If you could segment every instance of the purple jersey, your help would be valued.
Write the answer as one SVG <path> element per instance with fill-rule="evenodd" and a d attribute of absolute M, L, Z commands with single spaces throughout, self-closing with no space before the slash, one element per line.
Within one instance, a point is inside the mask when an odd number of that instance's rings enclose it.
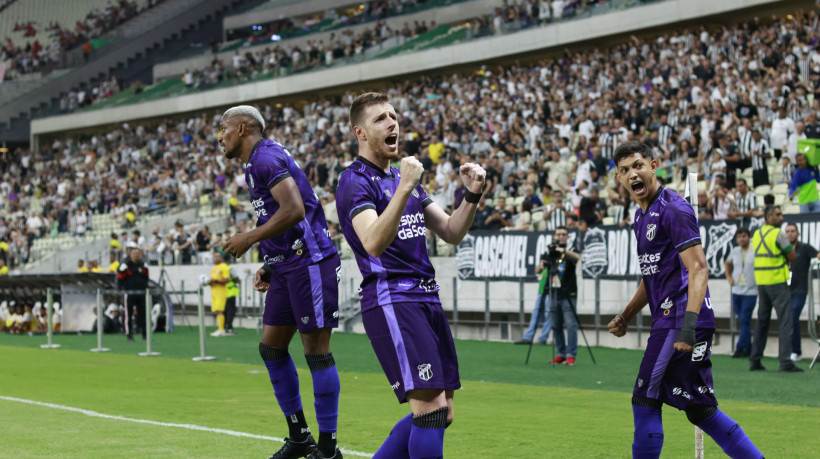
<path fill-rule="evenodd" d="M 337 191 L 337 209 L 341 228 L 356 257 L 363 279 L 360 290 L 362 302 L 362 311 L 395 303 L 420 302 L 439 303 L 438 293 L 439 287 L 434 278 L 435 272 L 426 250 L 426 233 L 424 208 L 432 203 L 420 184 L 413 190 L 402 215 L 396 236 L 380 257 L 373 257 L 366 252 L 353 227 L 352 220 L 358 213 L 372 208 L 380 215 L 384 212 L 396 190 L 400 180 L 399 169 L 391 166 L 391 173 L 386 173 L 366 159 L 359 157 L 341 174 Z"/>
<path fill-rule="evenodd" d="M 693 209 L 690 204 L 675 192 L 664 187 L 660 187 L 646 211 L 636 212 L 633 228 L 637 239 L 638 260 L 652 316 L 652 330 L 675 328 L 681 328 L 688 300 L 688 271 L 683 264 L 679 253 L 692 246 L 701 244 L 699 228 Z M 715 329 L 715 321 L 708 289 L 695 327 Z"/>
<path fill-rule="evenodd" d="M 293 178 L 300 192 L 305 211 L 305 219 L 281 235 L 260 242 L 264 261 L 279 274 L 320 261 L 337 253 L 335 247 L 330 237 L 323 209 L 307 178 L 286 149 L 272 140 L 264 140 L 257 143 L 246 166 L 245 174 L 252 205 L 257 217 L 257 227 L 262 226 L 271 218 L 279 208 L 279 203 L 274 199 L 270 190 L 281 181 L 289 177 Z"/>

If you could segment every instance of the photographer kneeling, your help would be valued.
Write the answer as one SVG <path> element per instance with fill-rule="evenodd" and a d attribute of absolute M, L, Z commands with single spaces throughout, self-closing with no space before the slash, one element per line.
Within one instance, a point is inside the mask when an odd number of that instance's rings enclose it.
<path fill-rule="evenodd" d="M 549 303 L 553 329 L 553 337 L 557 350 L 557 355 L 550 364 L 558 364 L 575 365 L 575 359 L 577 352 L 577 344 L 578 326 L 575 310 L 577 299 L 576 265 L 580 258 L 574 247 L 566 247 L 569 236 L 567 228 L 559 225 L 555 230 L 552 242 L 549 247 L 549 252 L 545 255 L 547 263 L 549 293 L 554 301 Z M 566 338 L 564 333 L 566 327 Z"/>

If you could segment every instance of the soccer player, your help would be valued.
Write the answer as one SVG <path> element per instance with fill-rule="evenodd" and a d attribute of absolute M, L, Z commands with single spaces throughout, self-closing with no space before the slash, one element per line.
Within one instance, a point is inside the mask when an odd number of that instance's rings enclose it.
<path fill-rule="evenodd" d="M 627 325 L 643 307 L 649 304 L 652 317 L 652 327 L 633 393 L 632 401 L 635 431 L 632 449 L 634 458 L 659 458 L 663 445 L 663 431 L 661 409 L 663 402 L 685 412 L 689 421 L 711 436 L 727 455 L 734 458 L 759 458 L 763 457 L 737 423 L 720 410 L 713 391 L 710 356 L 715 322 L 707 285 L 708 270 L 693 209 L 684 199 L 671 190 L 659 185 L 655 176 L 658 164 L 651 156 L 651 149 L 645 144 L 632 141 L 621 144 L 615 151 L 616 177 L 641 208 L 636 213 L 633 226 L 636 237 L 642 280 L 637 292 L 624 310 L 608 324 L 609 332 L 620 338 L 627 332 Z"/>
<path fill-rule="evenodd" d="M 338 327 L 338 286 L 340 259 L 331 240 L 322 208 L 305 175 L 287 150 L 279 144 L 263 137 L 264 120 L 258 110 L 250 106 L 237 106 L 227 110 L 221 120 L 221 133 L 218 139 L 227 158 L 239 158 L 246 166 L 245 176 L 253 208 L 258 218 L 256 228 L 250 232 L 236 234 L 223 245 L 224 252 L 235 257 L 241 256 L 255 243 L 260 243 L 265 265 L 256 274 L 255 289 L 267 292 L 263 320 L 263 331 L 259 351 L 268 370 L 277 400 L 289 426 L 289 436 L 280 450 L 271 459 L 301 458 L 308 455 L 312 458 L 343 458 L 336 444 L 336 437 L 340 384 L 338 374 L 329 344 L 332 328 Z M 301 336 L 306 360 L 312 376 L 319 433 L 318 449 L 305 420 L 300 397 L 298 375 L 287 347 L 298 329 Z"/>
<path fill-rule="evenodd" d="M 453 420 L 453 394 L 460 386 L 457 358 L 449 326 L 438 297 L 439 286 L 434 279 L 434 270 L 426 251 L 425 236 L 428 228 L 448 243 L 459 243 L 471 226 L 487 173 L 479 165 L 469 163 L 460 166 L 459 172 L 467 190 L 463 203 L 449 216 L 427 196 L 419 182 L 424 166 L 414 157 L 403 157 L 398 168 L 390 166 L 390 162 L 398 159 L 399 126 L 396 113 L 387 96 L 377 93 L 365 93 L 356 98 L 350 107 L 350 124 L 358 142 L 360 155 L 340 176 L 337 194 L 337 208 L 341 228 L 356 257 L 363 279 L 360 290 L 363 324 L 379 361 L 400 403 L 409 402 L 412 413 L 399 421 L 373 459 L 418 458 L 440 458 L 443 454 L 444 430 Z"/>

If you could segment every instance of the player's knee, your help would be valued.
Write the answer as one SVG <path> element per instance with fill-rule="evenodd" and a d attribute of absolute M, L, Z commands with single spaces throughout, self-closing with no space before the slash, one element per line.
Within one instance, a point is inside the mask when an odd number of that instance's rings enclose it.
<path fill-rule="evenodd" d="M 260 342 L 259 347 L 260 356 L 262 357 L 263 361 L 276 361 L 286 359 L 289 355 L 288 350 L 266 345 Z"/>
<path fill-rule="evenodd" d="M 662 402 L 660 400 L 648 398 L 647 397 L 637 396 L 633 395 L 632 400 L 632 405 L 644 407 L 648 408 L 653 409 L 661 410 L 662 406 Z"/>
<path fill-rule="evenodd" d="M 324 353 L 320 354 L 306 354 L 305 357 L 306 361 L 311 372 L 323 370 L 335 366 L 335 361 L 333 357 L 332 353 Z"/>
<path fill-rule="evenodd" d="M 435 429 L 445 429 L 448 425 L 448 420 L 450 417 L 448 407 L 443 407 L 430 412 L 417 415 L 413 415 L 413 425 L 417 427 Z"/>
<path fill-rule="evenodd" d="M 690 404 L 685 410 L 688 419 L 692 424 L 697 425 L 701 424 L 712 416 L 716 412 L 718 408 L 715 406 L 708 405 Z"/>

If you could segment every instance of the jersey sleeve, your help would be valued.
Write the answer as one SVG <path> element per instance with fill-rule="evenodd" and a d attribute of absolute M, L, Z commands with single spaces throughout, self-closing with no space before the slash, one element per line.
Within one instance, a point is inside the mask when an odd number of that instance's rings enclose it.
<path fill-rule="evenodd" d="M 289 156 L 283 152 L 277 152 L 276 154 L 268 156 L 260 163 L 254 163 L 251 173 L 259 183 L 265 183 L 267 188 L 270 189 L 283 180 L 291 176 L 289 166 Z"/>
<path fill-rule="evenodd" d="M 419 197 L 420 202 L 421 201 L 423 208 L 425 208 L 431 204 L 433 203 L 433 201 L 426 193 L 423 186 L 420 184 L 418 184 L 415 189 L 418 193 Z"/>
<path fill-rule="evenodd" d="M 376 209 L 375 201 L 366 183 L 363 183 L 359 176 L 351 172 L 340 177 L 340 183 L 337 192 L 337 212 L 340 218 L 346 218 L 352 222 L 353 218 L 360 213 L 368 209 Z"/>
<path fill-rule="evenodd" d="M 664 230 L 675 248 L 679 253 L 693 246 L 701 244 L 700 233 L 697 221 L 692 207 L 685 200 L 673 200 L 662 214 L 660 221 Z"/>

